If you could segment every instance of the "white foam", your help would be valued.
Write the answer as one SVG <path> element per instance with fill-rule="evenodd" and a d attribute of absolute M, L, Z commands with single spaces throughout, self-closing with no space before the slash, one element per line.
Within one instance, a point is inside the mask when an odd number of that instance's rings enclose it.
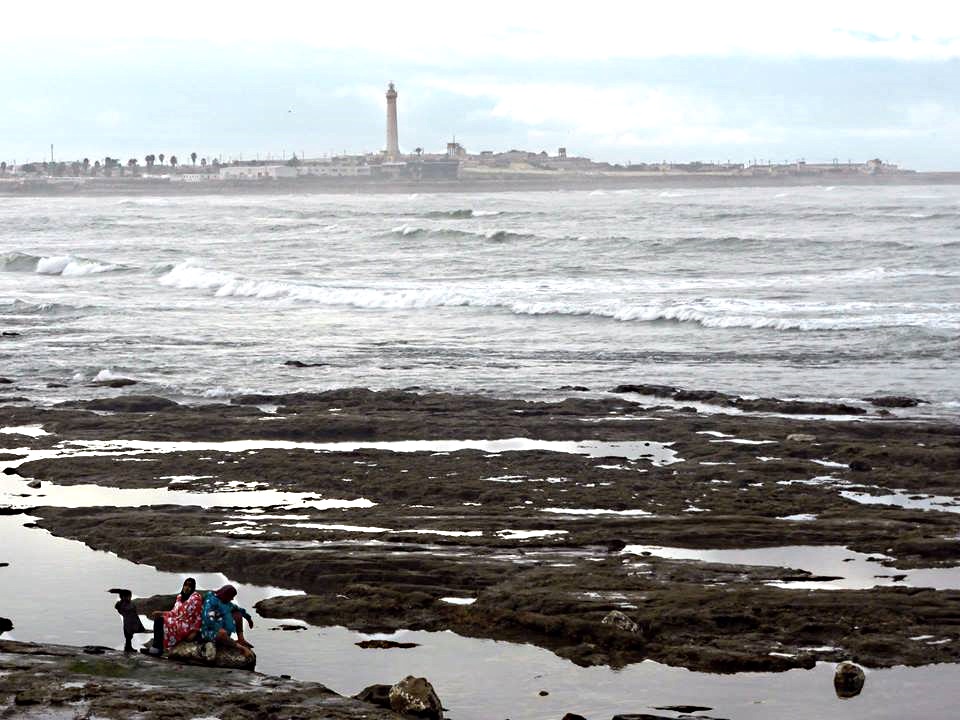
<path fill-rule="evenodd" d="M 567 530 L 500 530 L 495 533 L 499 538 L 510 540 L 518 540 L 540 538 L 568 534 Z"/>
<path fill-rule="evenodd" d="M 476 598 L 447 597 L 443 597 L 439 600 L 448 604 L 461 605 L 465 606 L 474 604 L 476 602 Z"/>

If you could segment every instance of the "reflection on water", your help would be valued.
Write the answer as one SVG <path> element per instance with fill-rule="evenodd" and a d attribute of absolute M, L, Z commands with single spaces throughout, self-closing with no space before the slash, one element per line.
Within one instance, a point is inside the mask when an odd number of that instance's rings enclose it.
<path fill-rule="evenodd" d="M 621 553 L 625 555 L 641 555 L 645 553 L 658 557 L 727 564 L 769 566 L 805 570 L 815 575 L 837 577 L 841 579 L 828 581 L 771 582 L 775 586 L 793 589 L 868 589 L 879 586 L 927 587 L 940 590 L 960 588 L 960 567 L 903 570 L 882 565 L 880 561 L 892 559 L 884 555 L 859 553 L 842 546 L 792 546 L 744 549 L 711 549 L 707 550 L 643 545 L 629 545 Z M 903 580 L 895 580 L 893 576 L 902 576 Z"/>
<path fill-rule="evenodd" d="M 353 644 L 367 636 L 338 627 L 315 628 L 293 633 L 272 630 L 290 621 L 257 618 L 248 638 L 256 645 L 260 670 L 270 673 L 287 673 L 299 679 L 320 681 L 341 693 L 352 694 L 368 684 L 397 681 L 408 674 L 428 677 L 456 720 L 486 720 L 509 717 L 515 720 L 542 720 L 573 712 L 600 719 L 619 713 L 651 713 L 654 705 L 695 704 L 714 708 L 710 715 L 744 720 L 845 718 L 851 720 L 912 717 L 950 718 L 955 705 L 952 690 L 960 680 L 960 666 L 953 664 L 871 671 L 864 693 L 851 701 L 837 700 L 832 687 L 832 665 L 820 664 L 812 671 L 796 670 L 779 674 L 708 675 L 646 661 L 615 671 L 605 667 L 581 668 L 535 646 L 465 638 L 449 632 L 434 633 L 402 631 L 388 637 L 421 644 L 410 650 L 362 650 Z M 112 606 L 115 598 L 105 591 L 112 586 L 130 587 L 139 595 L 176 592 L 186 574 L 160 572 L 46 533 L 23 527 L 25 517 L 0 517 L 0 560 L 12 563 L 0 571 L 2 615 L 12 618 L 16 627 L 10 637 L 20 640 L 122 646 L 121 621 Z M 239 588 L 238 602 L 249 608 L 260 598 L 291 592 L 234 583 Z M 215 587 L 229 580 L 221 574 L 195 574 L 200 587 Z"/>

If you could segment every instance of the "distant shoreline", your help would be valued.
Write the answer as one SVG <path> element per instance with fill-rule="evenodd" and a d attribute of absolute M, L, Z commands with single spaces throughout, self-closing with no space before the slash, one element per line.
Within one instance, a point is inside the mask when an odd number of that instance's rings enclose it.
<path fill-rule="evenodd" d="M 693 174 L 678 175 L 586 176 L 581 175 L 542 177 L 536 176 L 475 178 L 441 181 L 390 180 L 356 180 L 341 178 L 311 178 L 200 182 L 190 183 L 156 179 L 103 179 L 74 183 L 61 179 L 49 184 L 35 182 L 21 183 L 0 180 L 0 197 L 113 196 L 185 196 L 253 194 L 354 194 L 516 192 L 619 190 L 642 188 L 708 188 L 765 187 L 960 185 L 960 172 L 921 172 L 885 175 L 795 176 L 745 176 Z"/>

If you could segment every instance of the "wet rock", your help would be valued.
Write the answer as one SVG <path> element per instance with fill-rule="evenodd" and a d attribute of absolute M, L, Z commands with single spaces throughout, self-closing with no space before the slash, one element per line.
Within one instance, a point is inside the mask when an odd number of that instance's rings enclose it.
<path fill-rule="evenodd" d="M 90 410 L 114 412 L 129 412 L 133 413 L 154 412 L 179 407 L 178 403 L 162 397 L 147 395 L 125 395 L 112 398 L 100 398 L 87 401 L 73 401 L 61 404 L 57 407 L 78 407 Z"/>
<path fill-rule="evenodd" d="M 588 392 L 591 390 L 588 387 L 579 385 L 564 385 L 556 388 L 557 391 L 576 392 Z"/>
<path fill-rule="evenodd" d="M 538 694 L 541 697 L 545 697 L 549 695 L 549 692 L 545 690 L 540 690 Z"/>
<path fill-rule="evenodd" d="M 659 397 L 673 397 L 674 393 L 677 392 L 677 388 L 671 386 L 651 384 L 623 384 L 617 386 L 610 391 L 613 393 L 621 394 L 628 393 L 634 393 Z"/>
<path fill-rule="evenodd" d="M 584 716 L 574 713 L 566 713 L 560 720 L 587 720 Z"/>
<path fill-rule="evenodd" d="M 786 440 L 789 442 L 808 443 L 816 442 L 816 436 L 811 434 L 803 433 L 792 433 L 786 436 Z"/>
<path fill-rule="evenodd" d="M 419 647 L 419 643 L 407 642 L 402 642 L 387 640 L 363 640 L 354 644 L 362 649 L 407 649 Z"/>
<path fill-rule="evenodd" d="M 8 475 L 20 475 L 18 468 L 8 467 L 3 469 L 3 474 Z"/>
<path fill-rule="evenodd" d="M 849 467 L 852 471 L 859 472 L 866 472 L 872 470 L 872 466 L 867 462 L 863 460 L 858 459 L 850 462 Z"/>
<path fill-rule="evenodd" d="M 112 379 L 94 381 L 88 384 L 91 386 L 98 387 L 105 387 L 117 389 L 130 386 L 137 384 L 138 381 L 128 378 L 114 378 Z"/>
<path fill-rule="evenodd" d="M 653 709 L 662 710 L 666 710 L 686 714 L 698 712 L 703 712 L 712 710 L 711 707 L 691 705 L 672 705 L 670 706 L 657 706 Z"/>
<path fill-rule="evenodd" d="M 57 389 L 68 388 L 68 384 L 52 382 L 46 384 L 46 387 L 52 389 Z"/>
<path fill-rule="evenodd" d="M 865 402 L 869 402 L 875 406 L 883 408 L 905 408 L 914 407 L 929 402 L 921 399 L 904 396 L 880 396 L 864 398 Z"/>
<path fill-rule="evenodd" d="M 843 698 L 855 697 L 861 692 L 865 682 L 865 674 L 862 668 L 852 662 L 844 661 L 839 664 L 835 670 L 834 683 L 835 691 L 838 697 Z"/>
<path fill-rule="evenodd" d="M 357 700 L 369 703 L 382 708 L 390 709 L 390 692 L 392 686 L 384 684 L 374 684 L 365 688 L 352 697 Z"/>
<path fill-rule="evenodd" d="M 637 633 L 639 630 L 639 625 L 624 613 L 618 610 L 612 610 L 603 618 L 602 623 L 606 625 L 610 625 L 624 631 L 631 633 Z"/>
<path fill-rule="evenodd" d="M 41 481 L 37 480 L 33 480 L 27 483 L 27 487 L 33 489 L 39 489 L 41 486 Z"/>
<path fill-rule="evenodd" d="M 7 632 L 13 629 L 13 624 L 11 620 L 6 618 L 0 617 L 0 634 Z"/>
<path fill-rule="evenodd" d="M 169 660 L 188 664 L 213 666 L 221 668 L 248 670 L 255 670 L 256 656 L 248 657 L 234 647 L 217 646 L 214 661 L 208 661 L 203 653 L 204 643 L 192 642 L 182 642 L 165 652 L 164 657 Z"/>
<path fill-rule="evenodd" d="M 425 678 L 419 678 L 412 676 L 408 676 L 390 688 L 389 695 L 390 707 L 394 712 L 430 720 L 442 720 L 443 716 L 442 704 L 433 687 Z"/>
<path fill-rule="evenodd" d="M 0 384 L 13 384 L 14 381 L 8 378 L 4 377 L 0 377 Z"/>
<path fill-rule="evenodd" d="M 288 360 L 284 362 L 284 365 L 288 367 L 301 368 L 320 367 L 324 367 L 328 365 L 327 363 L 311 363 L 305 362 L 298 360 Z"/>
<path fill-rule="evenodd" d="M 0 335 L 0 336 L 5 337 L 18 337 L 22 334 L 21 333 L 13 331 L 3 331 Z"/>

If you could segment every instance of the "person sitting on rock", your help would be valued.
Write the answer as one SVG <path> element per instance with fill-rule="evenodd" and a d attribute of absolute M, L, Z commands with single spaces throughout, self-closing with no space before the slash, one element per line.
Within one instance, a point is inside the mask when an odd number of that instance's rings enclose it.
<path fill-rule="evenodd" d="M 246 616 L 252 628 L 252 623 L 247 612 L 233 603 L 237 593 L 236 588 L 231 585 L 225 585 L 218 590 L 207 594 L 204 601 L 202 613 L 201 636 L 205 643 L 204 656 L 211 662 L 216 656 L 216 646 L 235 647 L 246 657 L 252 657 L 251 646 L 243 639 L 241 619 Z M 231 635 L 236 632 L 239 640 L 234 641 Z"/>
<path fill-rule="evenodd" d="M 175 600 L 173 607 L 170 611 L 156 611 L 152 613 L 154 624 L 154 640 L 147 653 L 157 656 L 181 642 L 194 639 L 200 631 L 202 618 L 203 596 L 196 591 L 196 582 L 194 578 L 187 578 Z"/>

